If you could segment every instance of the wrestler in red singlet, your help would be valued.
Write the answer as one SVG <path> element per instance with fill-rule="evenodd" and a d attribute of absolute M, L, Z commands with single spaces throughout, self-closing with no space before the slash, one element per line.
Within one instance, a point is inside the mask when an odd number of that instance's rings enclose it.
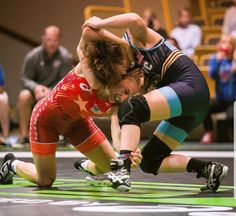
<path fill-rule="evenodd" d="M 101 131 L 94 123 L 91 117 L 94 116 L 105 116 L 113 105 L 113 104 L 108 101 L 104 101 L 98 98 L 94 92 L 90 87 L 86 79 L 75 74 L 72 70 L 60 81 L 48 96 L 40 101 L 35 107 L 32 113 L 30 128 L 30 139 L 32 152 L 36 154 L 45 155 L 54 154 L 56 150 L 56 145 L 59 135 L 67 137 L 70 141 L 80 152 L 85 153 L 96 147 L 106 139 L 105 135 Z"/>

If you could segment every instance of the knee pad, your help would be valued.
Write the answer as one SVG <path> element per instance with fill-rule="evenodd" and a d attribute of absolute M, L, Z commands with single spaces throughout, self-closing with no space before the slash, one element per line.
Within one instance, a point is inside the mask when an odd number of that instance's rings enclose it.
<path fill-rule="evenodd" d="M 153 135 L 148 142 L 143 148 L 141 153 L 143 157 L 142 161 L 140 164 L 140 168 L 146 173 L 150 173 L 156 175 L 158 174 L 158 171 L 164 158 L 168 156 L 169 156 L 172 151 L 169 147 L 158 138 L 154 135 Z"/>
<path fill-rule="evenodd" d="M 140 124 L 144 122 L 149 121 L 150 117 L 150 110 L 146 100 L 144 96 L 140 95 L 136 96 L 133 96 L 124 101 L 119 107 L 118 112 L 119 123 L 122 128 L 122 125 L 128 124 L 140 126 Z"/>

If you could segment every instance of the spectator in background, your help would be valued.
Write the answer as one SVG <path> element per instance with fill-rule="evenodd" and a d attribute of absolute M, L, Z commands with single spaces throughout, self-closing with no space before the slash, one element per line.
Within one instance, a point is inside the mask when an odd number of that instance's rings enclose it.
<path fill-rule="evenodd" d="M 229 128 L 233 130 L 233 104 L 236 99 L 236 54 L 235 43 L 232 37 L 228 35 L 222 35 L 220 40 L 218 44 L 218 49 L 217 53 L 213 55 L 210 61 L 209 66 L 209 76 L 215 80 L 216 86 L 215 93 L 216 91 L 216 98 L 211 101 L 210 108 L 207 116 L 204 122 L 204 128 L 206 132 L 203 136 L 201 140 L 202 143 L 207 144 L 213 142 L 213 122 L 210 114 L 226 111 L 226 117 Z"/>
<path fill-rule="evenodd" d="M 0 136 L 0 145 L 6 145 L 6 139 L 9 135 L 9 121 L 10 123 L 9 116 L 9 109 L 8 96 L 4 89 L 4 82 L 5 84 L 4 75 L 4 71 L 2 66 L 0 63 L 0 119 L 2 132 L 2 136 Z"/>
<path fill-rule="evenodd" d="M 180 48 L 176 39 L 171 37 L 170 37 L 166 39 L 168 40 L 167 41 L 171 43 L 173 45 L 180 50 Z"/>
<path fill-rule="evenodd" d="M 152 10 L 152 9 L 148 7 L 148 8 L 145 9 L 143 13 L 143 19 L 145 22 L 147 26 L 148 27 L 152 29 L 158 33 L 163 37 L 166 39 L 167 37 L 168 39 L 168 35 L 165 29 L 161 27 L 160 23 L 156 15 Z"/>
<path fill-rule="evenodd" d="M 236 37 L 236 0 L 233 0 L 232 2 L 232 6 L 229 7 L 226 11 L 224 17 L 223 27 L 222 30 L 223 34 L 229 34 L 233 36 L 235 39 Z"/>
<path fill-rule="evenodd" d="M 17 143 L 23 145 L 29 142 L 28 134 L 29 132 L 29 125 L 32 109 L 35 104 L 41 99 L 48 95 L 53 87 L 61 80 L 72 67 L 73 61 L 72 55 L 64 47 L 60 46 L 60 29 L 56 26 L 49 26 L 45 28 L 44 33 L 42 37 L 42 44 L 31 51 L 27 54 L 23 64 L 21 81 L 23 89 L 19 94 L 18 105 L 19 123 L 21 136 Z"/>
<path fill-rule="evenodd" d="M 202 33 L 200 28 L 196 25 L 195 24 L 191 24 L 191 16 L 190 12 L 187 8 L 183 8 L 179 10 L 179 22 L 178 26 L 174 28 L 170 34 L 170 36 L 176 39 L 182 52 L 186 55 L 191 58 L 194 54 L 195 52 L 195 48 L 200 45 L 202 37 Z"/>
<path fill-rule="evenodd" d="M 153 24 L 152 22 L 153 18 L 155 15 L 155 14 L 151 8 L 149 7 L 147 7 L 143 12 L 143 19 L 147 27 L 152 28 Z"/>

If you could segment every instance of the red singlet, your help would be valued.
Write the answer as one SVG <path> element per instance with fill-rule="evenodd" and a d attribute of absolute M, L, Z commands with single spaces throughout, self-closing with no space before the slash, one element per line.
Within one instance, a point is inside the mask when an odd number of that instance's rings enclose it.
<path fill-rule="evenodd" d="M 67 137 L 76 148 L 83 153 L 87 152 L 103 142 L 106 138 L 99 128 L 96 126 L 91 117 L 96 116 L 105 116 L 108 110 L 114 105 L 109 102 L 99 99 L 93 91 L 84 77 L 77 76 L 72 70 L 58 83 L 48 96 L 38 102 L 34 108 L 32 113 L 30 127 L 30 134 L 31 148 L 33 153 L 43 155 L 54 154 L 56 150 L 56 143 L 60 134 Z"/>

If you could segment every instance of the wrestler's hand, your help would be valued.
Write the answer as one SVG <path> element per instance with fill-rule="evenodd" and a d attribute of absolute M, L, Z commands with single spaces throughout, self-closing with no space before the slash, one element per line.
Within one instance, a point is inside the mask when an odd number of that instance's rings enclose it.
<path fill-rule="evenodd" d="M 99 24 L 100 24 L 102 19 L 98 17 L 95 16 L 91 17 L 87 20 L 85 21 L 82 27 L 83 30 L 85 27 L 89 27 L 95 29 L 100 29 Z"/>
<path fill-rule="evenodd" d="M 131 153 L 132 158 L 131 159 L 132 163 L 131 165 L 132 169 L 134 169 L 138 167 L 142 160 L 142 158 L 141 151 L 138 147 L 136 151 Z"/>

